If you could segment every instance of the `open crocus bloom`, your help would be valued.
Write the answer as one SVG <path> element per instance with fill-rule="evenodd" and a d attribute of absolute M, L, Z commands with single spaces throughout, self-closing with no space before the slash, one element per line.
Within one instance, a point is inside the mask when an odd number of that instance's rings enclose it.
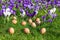
<path fill-rule="evenodd" d="M 10 16 L 11 15 L 10 8 L 7 8 L 4 10 L 3 11 L 4 16 Z"/>
<path fill-rule="evenodd" d="M 56 8 L 52 8 L 50 11 L 50 13 L 54 13 L 56 10 Z"/>

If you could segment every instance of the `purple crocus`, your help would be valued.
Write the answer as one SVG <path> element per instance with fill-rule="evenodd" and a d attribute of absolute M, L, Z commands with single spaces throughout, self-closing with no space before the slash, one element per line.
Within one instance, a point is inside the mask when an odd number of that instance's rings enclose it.
<path fill-rule="evenodd" d="M 46 16 L 44 16 L 46 15 L 42 16 L 42 20 L 45 21 L 46 21 Z"/>
<path fill-rule="evenodd" d="M 50 22 L 54 21 L 51 19 L 46 20 L 49 22 Z"/>
<path fill-rule="evenodd" d="M 6 9 L 6 5 L 2 5 L 2 9 Z"/>
<path fill-rule="evenodd" d="M 57 1 L 57 6 L 60 6 L 60 1 Z"/>
<path fill-rule="evenodd" d="M 52 14 L 51 17 L 54 18 L 58 15 L 55 13 L 56 14 Z"/>
<path fill-rule="evenodd" d="M 34 17 L 36 14 L 35 10 L 33 13 L 28 13 L 30 12 L 26 11 L 26 15 L 30 17 Z"/>
<path fill-rule="evenodd" d="M 11 3 L 15 3 L 16 0 L 10 0 Z"/>
<path fill-rule="evenodd" d="M 10 10 L 10 12 L 14 15 L 16 15 L 16 11 L 14 10 Z"/>
<path fill-rule="evenodd" d="M 19 8 L 19 4 L 16 4 L 16 8 Z"/>

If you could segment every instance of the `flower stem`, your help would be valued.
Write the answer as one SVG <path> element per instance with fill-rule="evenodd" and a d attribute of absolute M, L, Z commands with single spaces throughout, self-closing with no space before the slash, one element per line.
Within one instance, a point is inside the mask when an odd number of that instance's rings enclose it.
<path fill-rule="evenodd" d="M 7 18 L 7 22 L 9 22 L 9 15 Z"/>

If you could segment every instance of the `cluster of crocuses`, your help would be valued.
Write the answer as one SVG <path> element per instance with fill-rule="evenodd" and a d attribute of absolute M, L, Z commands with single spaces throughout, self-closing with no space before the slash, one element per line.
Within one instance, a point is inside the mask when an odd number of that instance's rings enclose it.
<path fill-rule="evenodd" d="M 56 10 L 55 6 L 58 5 L 56 6 L 60 6 L 60 1 L 58 0 L 52 0 L 54 1 L 50 0 L 0 0 L 0 5 L 1 9 L 0 12 L 0 16 L 4 15 L 5 16 L 10 16 L 11 14 L 16 15 L 16 11 L 18 11 L 13 9 L 15 8 L 20 10 L 20 15 L 23 17 L 26 15 L 30 17 L 33 17 L 37 15 L 38 14 L 38 10 L 40 10 L 44 8 L 42 7 L 48 8 L 50 6 L 54 7 L 53 8 L 47 12 L 49 13 L 43 16 L 42 17 L 45 22 L 47 16 L 50 15 L 52 17 L 50 18 L 46 21 L 52 22 L 53 17 L 54 19 L 56 16 L 55 12 Z M 34 12 L 29 12 L 32 10 Z M 52 18 L 52 19 L 51 19 L 51 18 Z"/>

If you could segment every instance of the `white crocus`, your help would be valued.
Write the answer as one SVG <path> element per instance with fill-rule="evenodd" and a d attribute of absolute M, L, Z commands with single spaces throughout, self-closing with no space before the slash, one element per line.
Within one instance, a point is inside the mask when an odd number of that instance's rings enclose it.
<path fill-rule="evenodd" d="M 20 14 L 23 18 L 25 15 L 25 11 L 23 9 L 23 12 Z"/>
<path fill-rule="evenodd" d="M 54 8 L 51 9 L 49 13 L 51 16 L 51 17 L 56 16 L 55 12 L 56 10 L 55 6 Z"/>
<path fill-rule="evenodd" d="M 50 11 L 50 13 L 54 13 L 56 10 L 56 8 L 52 8 Z"/>
<path fill-rule="evenodd" d="M 36 9 L 36 12 L 35 10 L 37 16 L 38 12 Z"/>
<path fill-rule="evenodd" d="M 4 16 L 10 16 L 11 14 L 9 7 L 8 9 L 7 7 L 6 11 L 3 12 Z"/>
<path fill-rule="evenodd" d="M 8 8 L 7 7 L 6 12 L 10 12 L 10 8 Z"/>
<path fill-rule="evenodd" d="M 56 10 L 56 8 L 53 8 L 53 14 Z"/>

